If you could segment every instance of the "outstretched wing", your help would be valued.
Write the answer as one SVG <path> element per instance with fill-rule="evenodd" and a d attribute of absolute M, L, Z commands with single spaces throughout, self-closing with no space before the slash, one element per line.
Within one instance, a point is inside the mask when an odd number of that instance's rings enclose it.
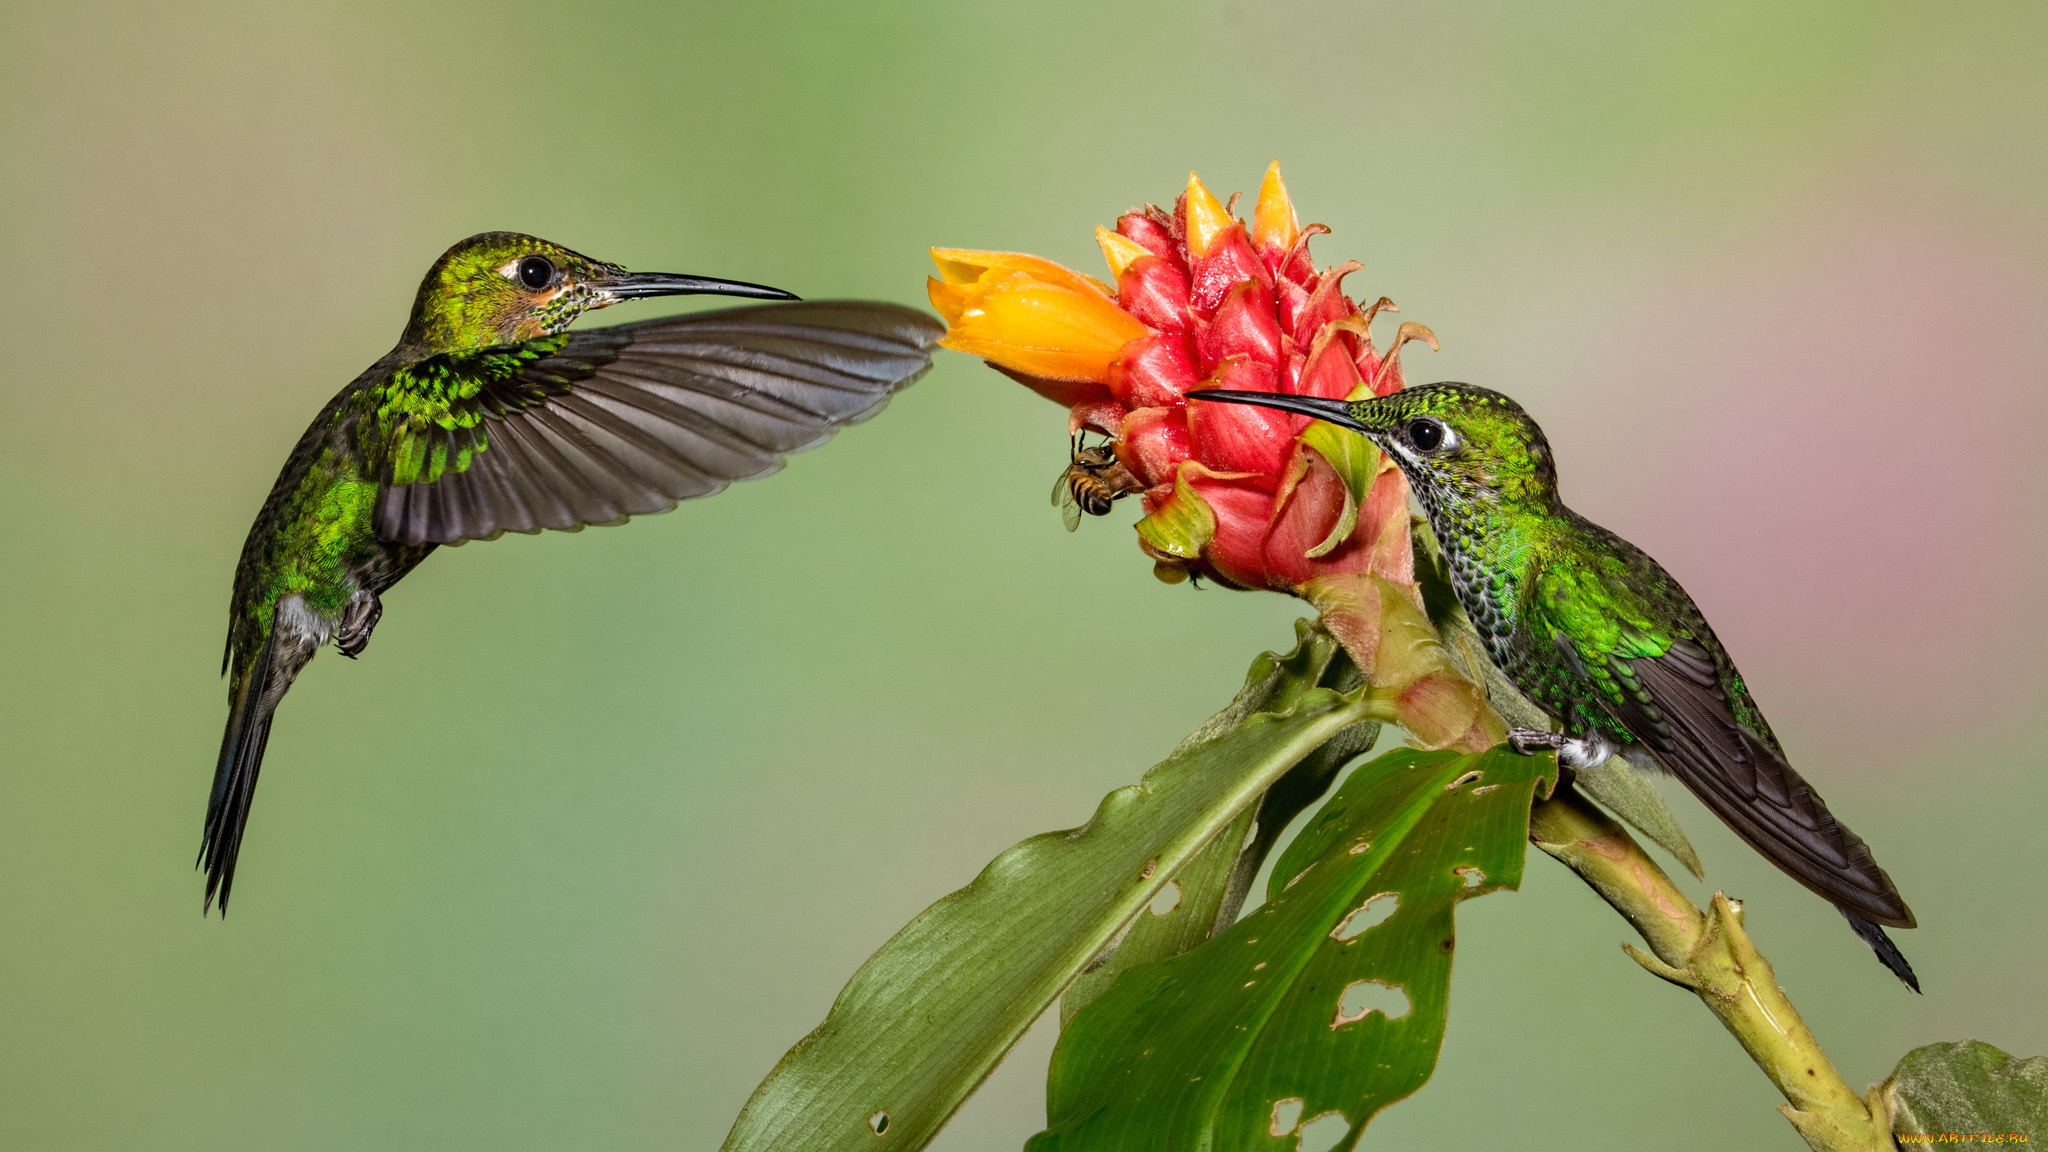
<path fill-rule="evenodd" d="M 1739 723 L 1711 652 L 1691 639 L 1678 639 L 1661 655 L 1609 661 L 1623 692 L 1611 711 L 1683 783 L 1747 842 L 1804 885 L 1848 912 L 1878 924 L 1909 929 L 1916 924 L 1911 912 L 1862 839 L 1834 818 L 1824 803 L 1774 747 Z"/>
<path fill-rule="evenodd" d="M 839 428 L 872 415 L 929 367 L 929 349 L 944 327 L 921 311 L 874 301 L 817 301 L 755 306 L 575 332 L 457 362 L 441 358 L 400 370 L 382 390 L 371 413 L 382 475 L 374 527 L 384 540 L 413 546 L 619 522 L 776 471 L 786 454 L 818 445 Z"/>

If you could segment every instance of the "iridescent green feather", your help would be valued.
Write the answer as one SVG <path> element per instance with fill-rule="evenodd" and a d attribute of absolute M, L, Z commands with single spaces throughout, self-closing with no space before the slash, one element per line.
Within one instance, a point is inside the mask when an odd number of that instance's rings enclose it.
<path fill-rule="evenodd" d="M 1554 461 L 1541 429 L 1508 396 L 1461 386 L 1429 386 L 1351 403 L 1348 412 L 1370 433 L 1386 435 L 1421 417 L 1440 419 L 1462 439 L 1462 450 L 1447 457 L 1403 461 L 1414 489 L 1435 523 L 1454 581 L 1494 659 L 1533 700 L 1577 729 L 1597 728 L 1621 743 L 1633 737 L 1605 706 L 1648 697 L 1627 662 L 1663 656 L 1679 638 L 1694 641 L 1712 653 L 1738 721 L 1768 743 L 1776 743 L 1721 646 L 1682 589 L 1646 553 L 1564 507 L 1557 494 Z"/>
<path fill-rule="evenodd" d="M 474 452 L 488 449 L 488 433 L 482 428 L 491 400 L 504 407 L 521 408 L 542 398 L 525 395 L 519 379 L 521 370 L 560 351 L 569 339 L 562 333 L 477 353 L 439 355 L 397 368 L 382 385 L 365 392 L 370 418 L 356 425 L 364 456 L 394 485 L 433 482 L 449 471 L 460 473 L 468 470 Z M 475 431 L 459 445 L 442 434 L 462 429 Z"/>

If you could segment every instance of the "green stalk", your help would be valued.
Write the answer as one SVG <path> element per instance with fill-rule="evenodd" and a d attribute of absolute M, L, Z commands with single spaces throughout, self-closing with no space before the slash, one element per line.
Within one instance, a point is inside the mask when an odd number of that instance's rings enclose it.
<path fill-rule="evenodd" d="M 1771 966 L 1744 931 L 1741 905 L 1716 892 L 1707 913 L 1695 906 L 1620 825 L 1564 784 L 1551 797 L 1532 806 L 1530 840 L 1576 873 L 1640 932 L 1651 951 L 1624 944 L 1623 949 L 1650 973 L 1695 992 L 1789 1101 L 1778 1108 L 1815 1152 L 1893 1152 L 1890 1117 L 1875 1087 L 1860 1097 L 1839 1074 L 1776 981 Z"/>

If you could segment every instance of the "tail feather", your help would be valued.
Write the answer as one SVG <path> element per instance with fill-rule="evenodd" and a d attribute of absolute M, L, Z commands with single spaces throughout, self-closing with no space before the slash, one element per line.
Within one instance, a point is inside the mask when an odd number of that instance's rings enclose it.
<path fill-rule="evenodd" d="M 1712 653 L 1695 641 L 1679 640 L 1663 656 L 1614 662 L 1642 691 L 1643 699 L 1631 698 L 1616 710 L 1632 733 L 1649 746 L 1659 760 L 1739 836 L 1789 876 L 1836 906 L 1886 967 L 1917 993 L 1920 989 L 1911 968 L 1880 925 L 1914 928 L 1915 916 L 1862 839 L 1836 819 L 1823 800 L 1786 761 L 1774 741 L 1745 728 L 1734 716 L 1728 691 Z"/>
<path fill-rule="evenodd" d="M 1916 975 L 1909 963 L 1881 926 L 1838 907 L 1854 932 L 1871 947 L 1882 964 L 1914 992 L 1921 993 L 1921 988 Z"/>
<path fill-rule="evenodd" d="M 208 873 L 202 912 L 211 909 L 216 899 L 224 916 L 231 890 L 236 862 L 276 707 L 317 646 L 311 639 L 272 634 L 235 682 L 231 710 L 208 803 L 201 849 L 196 866 Z"/>

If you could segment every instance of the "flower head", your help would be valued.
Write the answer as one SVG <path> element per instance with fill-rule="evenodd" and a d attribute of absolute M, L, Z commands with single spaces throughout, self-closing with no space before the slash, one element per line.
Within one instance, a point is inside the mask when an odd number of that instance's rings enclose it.
<path fill-rule="evenodd" d="M 1401 471 L 1363 438 L 1309 418 L 1257 407 L 1186 400 L 1190 389 L 1219 388 L 1348 399 L 1401 389 L 1400 349 L 1413 339 L 1436 345 L 1427 327 L 1404 322 L 1384 350 L 1374 343 L 1373 321 L 1395 307 L 1385 297 L 1362 309 L 1343 292 L 1342 282 L 1362 266 L 1349 261 L 1318 272 L 1309 256 L 1309 240 L 1327 228 L 1300 225 L 1276 162 L 1268 169 L 1248 225 L 1193 176 L 1170 212 L 1149 204 L 1096 231 L 1113 286 L 1031 255 L 933 248 L 940 276 L 927 281 L 932 302 L 950 324 L 942 345 L 973 354 L 1070 410 L 1069 431 L 1093 429 L 1110 438 L 1116 460 L 1142 489 L 1145 515 L 1136 525 L 1141 547 L 1168 583 L 1201 574 L 1229 587 L 1283 591 L 1312 601 L 1368 674 L 1375 670 L 1384 613 L 1417 608 L 1406 486 Z M 1410 603 L 1398 608 L 1382 601 L 1387 589 Z"/>

